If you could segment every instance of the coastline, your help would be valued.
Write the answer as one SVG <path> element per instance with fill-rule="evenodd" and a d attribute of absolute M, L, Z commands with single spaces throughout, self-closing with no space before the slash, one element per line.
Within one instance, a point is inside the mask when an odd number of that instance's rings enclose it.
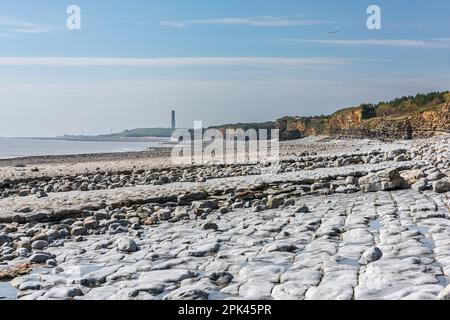
<path fill-rule="evenodd" d="M 67 136 L 69 137 L 12 137 L 8 139 L 23 139 L 32 140 L 55 141 L 65 141 L 86 142 L 170 142 L 170 137 L 134 137 L 136 138 L 128 137 L 117 137 L 95 136 L 87 136 L 73 137 Z"/>
<path fill-rule="evenodd" d="M 34 156 L 15 157 L 7 158 L 0 158 L 0 167 L 4 167 L 20 165 L 56 164 L 67 163 L 77 163 L 101 161 L 117 161 L 133 159 L 159 157 L 170 154 L 170 148 L 164 147 L 144 151 L 126 152 L 93 153 L 66 155 L 56 155 Z"/>
<path fill-rule="evenodd" d="M 167 150 L 171 145 L 169 140 L 157 138 L 133 139 L 76 140 L 52 138 L 2 138 L 0 141 L 0 167 L 3 164 L 12 164 L 22 161 L 30 164 L 35 163 L 51 163 L 57 161 L 89 161 L 89 159 L 103 159 L 112 158 L 117 159 L 121 157 L 137 156 L 140 154 L 144 156 L 154 153 L 158 153 L 158 150 Z"/>

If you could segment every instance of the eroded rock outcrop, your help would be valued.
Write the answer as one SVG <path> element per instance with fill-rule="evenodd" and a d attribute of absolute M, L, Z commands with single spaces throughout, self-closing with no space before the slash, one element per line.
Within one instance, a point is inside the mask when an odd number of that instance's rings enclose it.
<path fill-rule="evenodd" d="M 368 192 L 387 191 L 394 190 L 405 189 L 409 187 L 408 183 L 401 177 L 398 169 L 388 169 L 382 171 L 370 174 L 359 179 L 359 184 L 363 192 Z"/>
<path fill-rule="evenodd" d="M 450 92 L 442 92 L 401 98 L 388 102 L 382 102 L 376 105 L 368 104 L 363 104 L 357 107 L 342 109 L 329 116 L 311 117 L 288 117 L 277 120 L 276 126 L 281 132 L 281 136 L 284 140 L 297 139 L 306 136 L 323 135 L 340 136 L 354 138 L 399 139 L 408 139 L 429 137 L 450 131 Z"/>

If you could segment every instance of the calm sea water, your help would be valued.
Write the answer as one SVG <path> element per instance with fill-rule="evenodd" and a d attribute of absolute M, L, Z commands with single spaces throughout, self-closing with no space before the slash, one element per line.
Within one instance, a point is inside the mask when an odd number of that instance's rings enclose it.
<path fill-rule="evenodd" d="M 62 155 L 101 153 L 126 152 L 144 151 L 150 148 L 159 148 L 164 146 L 159 141 L 151 142 L 121 142 L 79 141 L 46 140 L 28 139 L 22 139 L 0 138 L 0 158 L 11 158 L 33 156 Z"/>

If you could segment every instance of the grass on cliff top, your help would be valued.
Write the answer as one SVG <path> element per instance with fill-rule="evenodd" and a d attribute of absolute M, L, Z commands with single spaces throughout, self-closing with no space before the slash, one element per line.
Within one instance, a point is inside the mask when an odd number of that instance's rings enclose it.
<path fill-rule="evenodd" d="M 441 104 L 429 106 L 426 106 L 415 108 L 416 111 L 407 113 L 402 115 L 396 115 L 380 116 L 373 118 L 366 119 L 363 121 L 367 124 L 376 124 L 380 123 L 384 121 L 389 121 L 393 122 L 406 120 L 409 117 L 413 114 L 419 114 L 425 112 L 434 110 L 438 110 L 442 108 L 447 104 L 443 103 Z"/>
<path fill-rule="evenodd" d="M 445 103 L 441 103 L 433 104 L 433 103 L 425 105 L 415 105 L 408 102 L 397 107 L 393 107 L 390 105 L 384 105 L 386 104 L 381 105 L 376 108 L 376 113 L 378 117 L 390 117 L 394 118 L 399 117 L 406 117 L 413 113 L 422 112 L 429 110 L 436 109 L 442 107 Z"/>
<path fill-rule="evenodd" d="M 392 117 L 392 119 L 399 117 L 401 118 L 409 115 L 413 113 L 426 111 L 431 109 L 438 108 L 442 107 L 445 103 L 450 102 L 450 92 L 446 91 L 447 92 L 433 92 L 426 94 L 419 94 L 415 96 L 408 96 L 400 98 L 387 102 L 381 102 L 374 106 L 376 113 L 376 117 Z"/>
<path fill-rule="evenodd" d="M 337 116 L 356 111 L 363 111 L 363 118 L 368 119 L 378 117 L 382 117 L 388 120 L 401 120 L 413 113 L 426 111 L 441 107 L 446 103 L 450 103 L 450 94 L 449 90 L 444 92 L 433 92 L 426 94 L 420 94 L 413 96 L 407 96 L 384 102 L 380 102 L 377 104 L 363 104 L 359 106 L 346 108 L 337 111 L 331 116 Z"/>
<path fill-rule="evenodd" d="M 359 106 L 355 107 L 349 107 L 341 109 L 332 114 L 332 116 L 338 115 L 350 112 L 357 111 L 361 110 L 362 106 Z"/>

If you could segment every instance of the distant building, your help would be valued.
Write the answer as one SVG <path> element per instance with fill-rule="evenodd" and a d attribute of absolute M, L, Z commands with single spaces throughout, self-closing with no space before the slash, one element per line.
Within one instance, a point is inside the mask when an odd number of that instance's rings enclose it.
<path fill-rule="evenodd" d="M 176 116 L 175 111 L 172 111 L 171 114 L 171 127 L 174 131 L 176 128 Z"/>

